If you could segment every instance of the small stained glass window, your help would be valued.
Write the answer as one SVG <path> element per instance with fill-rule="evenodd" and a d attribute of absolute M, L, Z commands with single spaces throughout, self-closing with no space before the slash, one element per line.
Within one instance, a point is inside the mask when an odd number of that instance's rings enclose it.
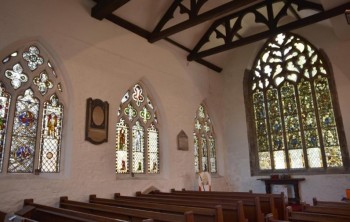
<path fill-rule="evenodd" d="M 251 154 L 256 156 L 252 162 L 253 173 L 258 174 L 284 172 L 324 171 L 331 168 L 340 170 L 344 169 L 344 161 L 348 153 L 344 139 L 344 134 L 338 132 L 344 132 L 339 128 L 343 125 L 336 121 L 335 116 L 341 116 L 335 107 L 337 103 L 333 78 L 322 54 L 313 46 L 301 37 L 295 35 L 282 33 L 269 40 L 262 49 L 257 58 L 253 69 L 246 81 L 246 98 L 251 106 L 246 110 L 251 110 L 252 115 L 248 115 L 248 122 L 253 130 L 249 133 L 249 138 L 254 138 L 250 144 L 252 150 Z"/>
<path fill-rule="evenodd" d="M 150 98 L 144 88 L 140 84 L 136 84 L 126 92 L 121 100 L 121 103 L 117 113 L 118 115 L 118 121 L 116 125 L 116 174 L 123 174 L 130 173 L 137 174 L 155 174 L 159 173 L 159 138 L 158 123 L 155 108 Z"/>
<path fill-rule="evenodd" d="M 194 130 L 193 134 L 194 138 L 194 154 L 195 172 L 200 172 L 207 171 L 213 173 L 217 173 L 216 157 L 216 153 L 215 138 L 211 121 L 207 112 L 204 105 L 202 103 L 196 112 Z"/>
<path fill-rule="evenodd" d="M 16 51 L 0 53 L 0 58 L 3 64 L 0 68 L 0 72 L 5 78 L 0 83 L 0 173 L 6 167 L 8 173 L 33 173 L 35 172 L 58 173 L 60 170 L 63 116 L 63 105 L 59 102 L 59 98 L 62 94 L 62 87 L 61 76 L 54 71 L 54 65 L 53 60 L 49 60 L 50 55 L 37 41 L 20 47 L 15 44 Z M 4 151 L 8 152 L 7 161 L 4 161 Z M 7 162 L 9 164 L 3 167 L 3 162 Z M 6 144 L 5 141 L 12 141 Z M 10 104 L 15 107 L 10 108 Z"/>

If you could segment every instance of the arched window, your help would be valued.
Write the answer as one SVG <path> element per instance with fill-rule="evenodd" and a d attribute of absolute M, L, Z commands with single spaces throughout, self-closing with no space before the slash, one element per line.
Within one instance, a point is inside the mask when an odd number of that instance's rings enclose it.
<path fill-rule="evenodd" d="M 200 172 L 207 171 L 211 173 L 217 173 L 216 154 L 215 137 L 212 123 L 204 105 L 202 103 L 196 112 L 194 130 L 193 134 L 194 136 L 194 148 L 195 170 L 196 173 Z"/>
<path fill-rule="evenodd" d="M 116 173 L 121 174 L 131 173 L 140 174 L 154 174 L 159 173 L 159 139 L 158 122 L 156 114 L 156 110 L 150 98 L 144 88 L 141 84 L 136 84 L 126 92 L 121 101 L 118 113 L 118 121 L 116 125 Z"/>
<path fill-rule="evenodd" d="M 336 94 L 335 84 L 331 70 L 324 55 L 302 37 L 286 33 L 278 35 L 267 42 L 258 55 L 251 72 L 247 73 L 245 80 L 245 93 L 251 152 L 252 174 L 260 174 L 278 172 L 298 173 L 307 171 L 313 173 L 344 171 L 347 163 L 348 156 Z"/>
<path fill-rule="evenodd" d="M 60 172 L 61 144 L 62 136 L 63 106 L 59 101 L 59 96 L 62 92 L 62 86 L 59 75 L 55 71 L 53 63 L 45 49 L 37 42 L 33 42 L 6 54 L 1 56 L 0 71 L 1 76 L 0 87 L 0 169 L 2 171 L 4 163 L 7 163 L 7 173 L 32 173 L 36 172 L 55 173 Z"/>

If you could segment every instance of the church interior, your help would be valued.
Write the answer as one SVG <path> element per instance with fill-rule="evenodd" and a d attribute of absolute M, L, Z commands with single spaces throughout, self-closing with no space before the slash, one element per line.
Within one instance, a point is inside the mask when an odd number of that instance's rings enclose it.
<path fill-rule="evenodd" d="M 169 190 L 271 193 L 277 194 L 284 192 L 288 198 L 297 199 L 298 203 L 313 204 L 313 198 L 334 202 L 347 201 L 346 189 L 350 189 L 350 166 L 348 144 L 350 137 L 350 107 L 348 99 L 350 87 L 350 2 L 346 0 L 210 0 L 141 0 L 61 0 L 39 1 L 2 0 L 0 10 L 0 205 L 0 212 L 11 213 L 21 210 L 24 199 L 33 199 L 35 203 L 58 207 L 61 196 L 73 200 L 87 202 L 92 194 L 105 198 L 113 198 L 116 192 L 123 196 L 133 196 L 138 192 L 145 194 L 151 191 L 170 192 Z M 297 183 L 297 188 L 282 182 Z"/>

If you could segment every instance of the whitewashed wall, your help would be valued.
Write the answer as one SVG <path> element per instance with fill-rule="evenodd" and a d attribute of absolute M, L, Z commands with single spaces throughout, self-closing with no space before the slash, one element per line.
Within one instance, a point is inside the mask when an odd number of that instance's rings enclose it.
<path fill-rule="evenodd" d="M 230 190 L 247 191 L 251 189 L 255 192 L 265 192 L 264 183 L 256 180 L 261 177 L 251 177 L 250 173 L 249 154 L 247 130 L 243 91 L 243 78 L 245 69 L 250 69 L 258 52 L 265 41 L 260 42 L 234 50 L 224 70 L 224 99 L 225 103 L 224 120 L 225 127 L 224 139 L 225 148 L 227 155 L 227 159 L 225 166 L 226 173 L 229 182 Z M 349 97 L 350 89 L 350 65 L 349 61 L 350 41 L 342 40 L 336 37 L 332 29 L 326 24 L 319 24 L 311 27 L 307 27 L 293 31 L 293 32 L 302 36 L 308 40 L 318 48 L 323 49 L 331 61 L 334 73 L 342 116 L 348 145 L 350 147 L 349 143 L 350 133 Z M 350 188 L 350 174 L 342 174 L 340 175 L 317 175 L 309 176 L 299 175 L 299 177 L 303 177 L 307 180 L 301 183 L 301 196 L 302 200 L 308 203 L 312 203 L 312 198 L 317 197 L 318 199 L 339 201 L 345 194 L 345 189 Z"/>
<path fill-rule="evenodd" d="M 22 206 L 24 198 L 34 198 L 35 202 L 52 205 L 57 205 L 59 197 L 65 195 L 74 200 L 87 200 L 90 193 L 103 197 L 112 197 L 113 193 L 119 192 L 125 195 L 132 195 L 137 191 L 142 191 L 152 186 L 165 191 L 175 188 L 195 189 L 197 184 L 194 171 L 192 131 L 195 112 L 202 101 L 206 101 L 218 138 L 218 145 L 219 175 L 213 179 L 213 190 L 227 190 L 227 185 L 224 177 L 223 151 L 222 96 L 223 77 L 195 63 L 187 63 L 185 53 L 162 41 L 152 45 L 145 40 L 107 21 L 99 21 L 90 17 L 90 11 L 94 3 L 86 0 L 52 0 L 48 1 L 34 0 L 28 1 L 14 0 L 10 1 L 1 1 L 0 14 L 0 50 L 17 41 L 38 39 L 54 57 L 58 75 L 65 75 L 64 89 L 66 94 L 66 108 L 63 137 L 63 152 L 62 173 L 55 175 L 13 175 L 0 173 L 0 211 L 9 212 L 17 210 Z M 138 81 L 142 81 L 150 91 L 154 103 L 158 108 L 158 116 L 160 124 L 161 164 L 161 174 L 153 177 L 123 177 L 115 175 L 115 132 L 116 114 L 120 101 L 126 90 Z M 109 102 L 110 106 L 108 143 L 93 145 L 84 139 L 86 101 L 88 97 L 97 98 Z M 190 151 L 178 151 L 176 145 L 176 136 L 183 129 L 189 137 Z"/>

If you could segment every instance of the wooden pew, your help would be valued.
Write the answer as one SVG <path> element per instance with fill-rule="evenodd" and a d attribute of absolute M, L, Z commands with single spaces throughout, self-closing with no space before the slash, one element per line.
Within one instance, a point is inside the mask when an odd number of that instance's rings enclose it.
<path fill-rule="evenodd" d="M 216 204 L 200 201 L 177 200 L 172 200 L 170 201 L 166 199 L 155 198 L 145 197 L 125 196 L 121 196 L 118 192 L 114 195 L 114 199 L 117 201 L 126 201 L 137 202 L 142 203 L 146 205 L 150 203 L 157 203 L 165 205 L 174 205 L 187 206 L 196 207 L 209 208 L 213 208 L 218 205 Z M 224 222 L 246 222 L 242 201 L 238 201 L 232 204 L 224 204 L 220 206 L 222 206 L 223 216 Z"/>
<path fill-rule="evenodd" d="M 272 196 L 274 204 L 274 208 L 273 208 L 269 210 L 269 206 L 265 206 L 265 204 L 261 206 L 264 213 L 268 212 L 272 212 L 275 219 L 277 218 L 281 220 L 285 220 L 287 216 L 285 199 L 284 194 L 285 193 L 277 194 L 270 194 L 258 193 L 254 193 L 250 190 L 249 192 L 234 192 L 214 191 L 204 192 L 194 191 L 190 191 L 183 189 L 181 190 L 183 191 L 176 191 L 175 189 L 171 189 L 171 193 L 182 193 L 186 194 L 201 193 L 205 193 L 209 195 L 220 195 L 233 196 L 237 198 L 243 198 L 249 196 L 258 197 L 264 201 L 261 202 L 264 202 L 266 198 L 270 199 Z M 155 191 L 152 193 L 156 193 L 159 191 Z"/>
<path fill-rule="evenodd" d="M 319 213 L 301 212 L 291 212 L 289 217 L 288 220 L 294 222 L 292 221 L 303 222 L 348 222 L 350 221 L 350 217 L 338 215 L 324 214 Z"/>
<path fill-rule="evenodd" d="M 160 222 L 194 222 L 194 217 L 193 212 L 189 211 L 182 214 L 172 214 L 146 210 L 142 210 L 133 208 L 119 207 L 88 203 L 81 202 L 68 200 L 68 197 L 60 197 L 60 207 L 66 209 L 88 213 L 101 216 L 126 220 L 137 221 L 141 221 L 149 218 L 155 221 Z"/>
<path fill-rule="evenodd" d="M 122 207 L 142 209 L 143 210 L 148 210 L 162 212 L 179 214 L 183 214 L 188 211 L 192 211 L 194 215 L 194 222 L 223 222 L 223 216 L 222 207 L 219 205 L 214 208 L 205 208 L 186 206 L 171 205 L 167 205 L 155 203 L 148 203 L 147 205 L 138 201 L 128 201 L 118 200 L 118 201 L 111 199 L 97 198 L 96 195 L 89 195 L 89 202 L 95 204 L 101 204 L 105 205 Z"/>
<path fill-rule="evenodd" d="M 206 197 L 201 196 L 191 195 L 178 195 L 170 193 L 162 193 L 144 194 L 140 193 L 142 192 L 138 192 L 135 194 L 139 197 L 162 198 L 168 199 L 169 201 L 178 200 L 184 200 L 193 202 L 195 201 L 202 202 L 206 202 L 214 204 L 219 204 L 221 205 L 226 204 L 228 205 L 234 203 L 238 201 L 242 201 L 245 215 L 249 221 L 262 222 L 265 220 L 264 215 L 261 210 L 260 201 L 258 197 L 254 197 L 253 200 L 251 197 L 247 198 L 227 198 L 229 199 L 224 198 L 209 196 L 204 196 Z"/>
<path fill-rule="evenodd" d="M 251 193 L 243 192 L 210 192 L 188 191 L 177 191 L 173 189 L 172 188 L 171 193 L 160 192 L 159 190 L 152 191 L 150 194 L 156 194 L 173 195 L 173 194 L 177 195 L 194 196 L 213 197 L 223 199 L 242 199 L 240 200 L 249 199 L 254 199 L 255 195 Z M 265 194 L 267 195 L 259 196 L 261 210 L 264 215 L 267 215 L 272 214 L 271 216 L 275 219 L 279 219 L 277 209 L 276 209 L 273 196 L 270 194 Z M 283 220 L 283 217 L 279 218 Z M 247 194 L 249 195 L 244 195 Z"/>
<path fill-rule="evenodd" d="M 350 202 L 344 202 L 322 201 L 317 200 L 317 198 L 313 198 L 313 205 L 316 206 L 325 206 L 341 208 L 346 208 L 344 209 L 350 208 Z"/>
<path fill-rule="evenodd" d="M 320 206 L 316 205 L 318 206 L 304 206 L 303 211 L 303 212 L 318 213 L 334 215 L 339 215 L 346 216 L 350 217 L 350 208 L 346 209 L 347 208 L 340 208 L 332 206 Z"/>
<path fill-rule="evenodd" d="M 105 217 L 98 216 L 74 211 L 63 209 L 42 205 L 34 203 L 32 199 L 24 199 L 24 207 L 20 210 L 14 213 L 17 215 L 29 219 L 41 222 L 90 222 L 94 221 L 99 222 L 126 222 L 125 220 L 121 220 Z"/>

